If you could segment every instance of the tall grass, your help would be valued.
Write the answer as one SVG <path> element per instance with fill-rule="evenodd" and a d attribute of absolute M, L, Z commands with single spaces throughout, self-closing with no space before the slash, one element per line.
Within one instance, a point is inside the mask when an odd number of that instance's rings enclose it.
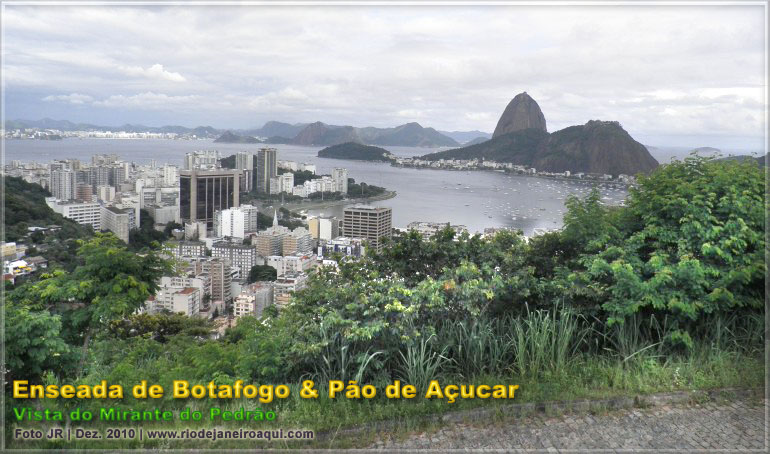
<path fill-rule="evenodd" d="M 528 311 L 525 317 L 511 319 L 511 326 L 513 337 L 514 368 L 520 374 L 526 376 L 535 376 L 543 372 L 562 373 L 567 365 L 578 356 L 579 350 L 587 338 L 590 329 L 584 322 L 584 318 L 570 309 L 562 308 L 560 312 L 556 309 L 549 311 L 539 310 L 532 312 Z"/>
<path fill-rule="evenodd" d="M 510 324 L 510 318 L 504 318 L 492 320 L 482 317 L 475 320 L 455 322 L 444 322 L 439 329 L 441 339 L 449 348 L 455 371 L 460 375 L 467 378 L 484 374 L 500 374 L 510 366 L 512 339 L 509 328 Z"/>
<path fill-rule="evenodd" d="M 408 383 L 414 385 L 420 390 L 426 390 L 429 382 L 437 377 L 442 368 L 449 360 L 445 355 L 447 350 L 447 346 L 442 347 L 440 351 L 435 351 L 431 342 L 436 336 L 433 334 L 427 338 L 423 337 L 417 342 L 409 343 L 406 348 L 406 354 L 402 351 L 398 352 L 401 359 L 401 363 L 399 369 L 400 377 Z"/>
<path fill-rule="evenodd" d="M 355 380 L 360 384 L 367 372 L 372 360 L 383 353 L 382 351 L 371 352 L 371 348 L 357 354 L 353 352 L 353 346 L 345 340 L 340 333 L 329 334 L 328 329 L 323 323 L 319 328 L 322 335 L 324 345 L 319 356 L 319 360 L 315 365 L 315 371 L 314 378 L 326 382 L 333 380 L 340 380 L 344 382 Z"/>

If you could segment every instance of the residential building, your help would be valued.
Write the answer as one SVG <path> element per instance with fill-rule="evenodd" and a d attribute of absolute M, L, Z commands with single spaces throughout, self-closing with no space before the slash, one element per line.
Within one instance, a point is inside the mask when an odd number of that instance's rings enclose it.
<path fill-rule="evenodd" d="M 169 241 L 163 244 L 164 251 L 175 258 L 206 257 L 206 248 L 204 243 L 199 241 L 181 241 L 177 242 L 173 241 Z"/>
<path fill-rule="evenodd" d="M 54 196 L 45 198 L 47 205 L 56 212 L 67 218 L 71 219 L 80 224 L 88 225 L 92 226 L 94 230 L 101 230 L 101 207 L 99 203 L 93 202 L 65 201 L 57 201 Z"/>
<path fill-rule="evenodd" d="M 318 259 L 322 260 L 331 256 L 334 254 L 339 254 L 343 256 L 356 257 L 360 257 L 365 255 L 365 248 L 362 240 L 358 239 L 343 237 L 338 237 L 334 239 L 326 241 L 324 241 L 318 246 L 317 251 Z"/>
<path fill-rule="evenodd" d="M 255 173 L 255 188 L 258 193 L 270 193 L 270 180 L 276 176 L 277 176 L 277 149 L 273 148 L 261 148 L 256 152 Z"/>
<path fill-rule="evenodd" d="M 166 311 L 174 313 L 181 313 L 188 316 L 193 316 L 198 314 L 200 310 L 201 293 L 199 289 L 193 287 L 179 288 L 170 287 L 160 289 L 155 296 L 150 298 L 145 306 L 149 313 L 156 313 Z"/>
<path fill-rule="evenodd" d="M 455 234 L 458 235 L 464 232 L 467 232 L 467 228 L 462 225 L 458 225 L 452 226 L 449 222 L 443 223 L 435 222 L 415 221 L 417 222 L 412 222 L 407 225 L 407 229 L 416 231 L 426 240 L 430 239 L 434 235 L 440 231 L 448 227 L 455 231 Z"/>
<path fill-rule="evenodd" d="M 232 299 L 232 270 L 229 262 L 225 259 L 211 257 L 213 258 L 203 258 L 192 260 L 193 270 L 195 275 L 206 273 L 211 277 L 211 296 L 213 301 L 221 301 L 226 302 Z"/>
<path fill-rule="evenodd" d="M 332 179 L 334 180 L 337 192 L 340 192 L 344 194 L 348 194 L 348 173 L 347 169 L 343 168 L 335 168 L 332 172 Z"/>
<path fill-rule="evenodd" d="M 270 256 L 265 258 L 265 264 L 275 269 L 278 277 L 288 274 L 297 273 L 307 273 L 316 265 L 316 255 L 308 254 L 306 255 Z"/>
<path fill-rule="evenodd" d="M 214 150 L 203 150 L 201 151 L 197 151 L 186 153 L 183 164 L 183 170 L 191 171 L 194 170 L 215 170 L 219 168 L 219 164 L 220 156 L 218 151 Z"/>
<path fill-rule="evenodd" d="M 340 224 L 339 220 L 333 217 L 326 217 L 320 216 L 318 217 L 310 217 L 308 220 L 308 229 L 313 239 L 318 240 L 330 240 L 339 236 L 340 234 Z"/>
<path fill-rule="evenodd" d="M 274 285 L 270 282 L 258 282 L 246 286 L 242 289 L 241 293 L 234 298 L 233 303 L 233 313 L 236 318 L 244 316 L 250 316 L 261 317 L 265 308 L 273 304 L 274 294 Z"/>
<path fill-rule="evenodd" d="M 129 233 L 131 229 L 136 228 L 135 221 L 135 212 L 131 209 L 122 209 L 111 206 L 101 206 L 101 229 L 112 232 L 120 239 L 129 244 Z"/>
<path fill-rule="evenodd" d="M 225 259 L 229 262 L 232 267 L 237 267 L 240 271 L 240 279 L 244 280 L 247 278 L 251 268 L 257 264 L 257 252 L 255 246 L 250 245 L 236 244 L 222 241 L 213 244 L 211 249 L 213 257 Z"/>
<path fill-rule="evenodd" d="M 291 301 L 292 293 L 302 289 L 306 287 L 307 275 L 302 273 L 288 273 L 278 278 L 274 283 L 274 304 L 280 308 L 288 305 Z"/>
<path fill-rule="evenodd" d="M 254 178 L 253 171 L 254 173 L 254 156 L 252 153 L 244 152 L 237 152 L 235 156 L 235 168 L 241 171 L 241 190 L 244 192 L 251 192 L 253 188 Z"/>
<path fill-rule="evenodd" d="M 298 227 L 283 237 L 282 242 L 282 255 L 292 255 L 296 254 L 300 255 L 304 254 L 311 253 L 313 248 L 313 239 L 309 231 L 302 227 Z"/>
<path fill-rule="evenodd" d="M 214 224 L 216 235 L 220 237 L 227 237 L 243 239 L 245 236 L 245 219 L 246 213 L 239 208 L 232 208 L 215 212 L 215 217 Z"/>
<path fill-rule="evenodd" d="M 382 238 L 392 238 L 392 209 L 388 207 L 377 207 L 366 205 L 359 205 L 351 207 L 344 208 L 344 221 L 343 234 L 348 237 L 355 238 L 361 238 L 367 240 L 371 248 L 379 252 L 382 250 Z"/>
<path fill-rule="evenodd" d="M 90 202 L 94 201 L 93 198 L 93 189 L 91 185 L 81 183 L 77 183 L 76 188 L 75 199 L 81 201 L 86 202 Z"/>
<path fill-rule="evenodd" d="M 76 189 L 77 187 L 76 172 L 69 170 L 52 170 L 50 173 L 50 185 L 49 189 L 54 198 L 58 200 L 72 200 L 76 198 Z"/>

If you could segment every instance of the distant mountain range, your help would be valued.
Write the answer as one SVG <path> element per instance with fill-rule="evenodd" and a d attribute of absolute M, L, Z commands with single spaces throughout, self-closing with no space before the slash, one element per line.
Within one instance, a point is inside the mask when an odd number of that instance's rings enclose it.
<path fill-rule="evenodd" d="M 383 146 L 438 147 L 456 147 L 469 140 L 479 137 L 490 137 L 490 134 L 479 131 L 441 133 L 433 128 L 420 126 L 416 121 L 391 128 L 341 126 L 326 124 L 321 122 L 292 124 L 275 121 L 269 121 L 260 128 L 223 130 L 207 126 L 192 128 L 180 126 L 170 126 L 154 127 L 142 125 L 103 126 L 85 123 L 75 123 L 65 120 L 55 120 L 46 118 L 41 120 L 9 120 L 5 122 L 5 129 L 22 129 L 33 128 L 69 131 L 83 130 L 90 131 L 116 131 L 187 134 L 207 138 L 216 138 L 218 143 L 281 143 L 301 145 L 327 146 L 350 142 Z"/>
<path fill-rule="evenodd" d="M 208 126 L 200 126 L 193 128 L 189 128 L 181 126 L 168 126 L 154 127 L 142 125 L 125 124 L 120 126 L 103 126 L 85 123 L 74 123 L 67 120 L 54 120 L 49 118 L 45 118 L 40 120 L 5 120 L 5 130 L 18 129 L 28 129 L 32 128 L 45 129 L 54 129 L 64 131 L 121 131 L 139 133 L 139 132 L 162 133 L 191 134 L 201 137 L 216 137 L 224 131 Z"/>
<path fill-rule="evenodd" d="M 421 158 L 429 160 L 448 159 L 486 159 L 532 167 L 539 171 L 556 172 L 566 171 L 616 175 L 621 174 L 633 175 L 642 172 L 649 172 L 657 167 L 658 163 L 644 146 L 632 138 L 617 122 L 592 120 L 583 125 L 573 126 L 551 133 L 546 132 L 545 118 L 536 102 L 525 92 L 513 98 L 501 116 L 492 139 L 476 144 L 426 155 Z"/>
<path fill-rule="evenodd" d="M 320 122 L 303 125 L 299 124 L 292 125 L 276 122 L 270 122 L 260 129 L 246 131 L 256 136 L 268 137 L 264 143 L 281 143 L 308 146 L 329 146 L 352 142 L 369 145 L 391 146 L 426 147 L 440 147 L 444 146 L 453 147 L 460 146 L 457 141 L 440 133 L 432 128 L 425 128 L 417 123 L 409 123 L 392 128 L 358 127 L 330 125 Z M 253 137 L 247 138 L 236 136 L 228 131 L 227 136 L 223 135 L 217 141 L 229 143 L 243 143 Z"/>
<path fill-rule="evenodd" d="M 485 132 L 476 130 L 470 131 L 445 131 L 439 130 L 440 133 L 453 139 L 459 143 L 464 145 L 468 145 L 472 141 L 480 139 L 490 139 L 492 136 L 492 134 Z"/>

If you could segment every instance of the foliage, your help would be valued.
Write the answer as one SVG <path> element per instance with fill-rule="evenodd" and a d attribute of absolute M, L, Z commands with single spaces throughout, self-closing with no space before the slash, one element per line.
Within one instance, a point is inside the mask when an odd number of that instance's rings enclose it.
<path fill-rule="evenodd" d="M 60 337 L 61 326 L 61 317 L 52 314 L 44 310 L 33 310 L 29 307 L 17 304 L 5 304 L 5 338 L 12 341 L 6 343 L 5 353 L 7 372 L 6 380 L 9 382 L 15 379 L 39 380 L 44 371 L 51 370 L 62 371 L 62 367 L 70 347 Z"/>
<path fill-rule="evenodd" d="M 248 281 L 249 284 L 260 281 L 275 281 L 277 277 L 277 270 L 269 265 L 254 265 L 249 272 Z"/>
<path fill-rule="evenodd" d="M 583 202 L 572 200 L 563 235 L 581 244 L 580 266 L 570 277 L 569 282 L 575 290 L 571 296 L 581 296 L 606 312 L 608 324 L 622 323 L 625 318 L 637 313 L 652 314 L 660 321 L 665 316 L 670 326 L 665 339 L 671 343 L 688 347 L 692 345 L 692 333 L 701 318 L 710 314 L 738 312 L 748 313 L 762 308 L 764 297 L 765 252 L 764 235 L 764 176 L 756 165 L 731 161 L 716 162 L 712 159 L 694 156 L 664 167 L 650 176 L 641 178 L 638 188 L 631 191 L 626 208 L 617 213 L 601 207 L 591 198 Z"/>
<path fill-rule="evenodd" d="M 70 219 L 65 218 L 51 209 L 45 202 L 45 197 L 49 197 L 50 193 L 38 185 L 29 183 L 20 178 L 3 176 L 5 209 L 2 214 L 5 227 L 5 241 L 24 241 L 28 233 L 27 228 L 35 226 L 45 227 L 55 225 L 61 227 L 57 231 L 44 234 L 39 232 L 30 235 L 29 239 L 30 243 L 38 245 L 38 252 L 48 260 L 51 267 L 60 266 L 70 270 L 75 267 L 74 259 L 77 246 L 77 240 L 89 237 L 94 233 L 90 227 L 81 225 Z"/>
<path fill-rule="evenodd" d="M 155 221 L 147 210 L 141 208 L 140 213 L 140 224 L 139 228 L 133 229 L 129 232 L 129 249 L 137 251 L 147 248 L 157 250 L 159 249 L 163 241 L 167 240 L 171 235 L 171 229 L 182 227 L 178 224 L 172 223 L 170 229 L 168 225 L 163 231 L 159 231 L 154 228 Z"/>

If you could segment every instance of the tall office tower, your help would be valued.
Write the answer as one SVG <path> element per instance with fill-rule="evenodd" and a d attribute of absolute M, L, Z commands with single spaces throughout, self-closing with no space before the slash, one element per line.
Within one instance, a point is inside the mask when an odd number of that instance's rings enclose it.
<path fill-rule="evenodd" d="M 180 171 L 180 215 L 183 223 L 196 222 L 206 222 L 208 228 L 213 228 L 214 212 L 239 206 L 239 190 L 240 170 L 220 169 L 218 170 L 186 170 Z"/>
<path fill-rule="evenodd" d="M 377 207 L 365 205 L 358 205 L 351 207 L 344 208 L 344 220 L 343 224 L 344 236 L 352 238 L 361 238 L 367 240 L 370 246 L 378 252 L 382 250 L 382 238 L 392 238 L 392 209 L 385 207 Z"/>
<path fill-rule="evenodd" d="M 255 165 L 255 188 L 258 193 L 270 193 L 270 179 L 277 176 L 277 149 L 273 148 L 262 148 L 257 151 Z"/>
<path fill-rule="evenodd" d="M 347 169 L 343 168 L 335 168 L 332 172 L 332 179 L 335 181 L 336 191 L 346 194 L 348 193 L 348 173 Z"/>
<path fill-rule="evenodd" d="M 58 200 L 71 200 L 75 199 L 77 186 L 76 173 L 70 170 L 52 170 L 50 177 L 50 193 Z"/>
<path fill-rule="evenodd" d="M 235 168 L 242 171 L 241 184 L 241 190 L 244 192 L 251 192 L 253 188 L 254 156 L 252 153 L 246 152 L 238 152 L 236 155 L 236 159 Z"/>

